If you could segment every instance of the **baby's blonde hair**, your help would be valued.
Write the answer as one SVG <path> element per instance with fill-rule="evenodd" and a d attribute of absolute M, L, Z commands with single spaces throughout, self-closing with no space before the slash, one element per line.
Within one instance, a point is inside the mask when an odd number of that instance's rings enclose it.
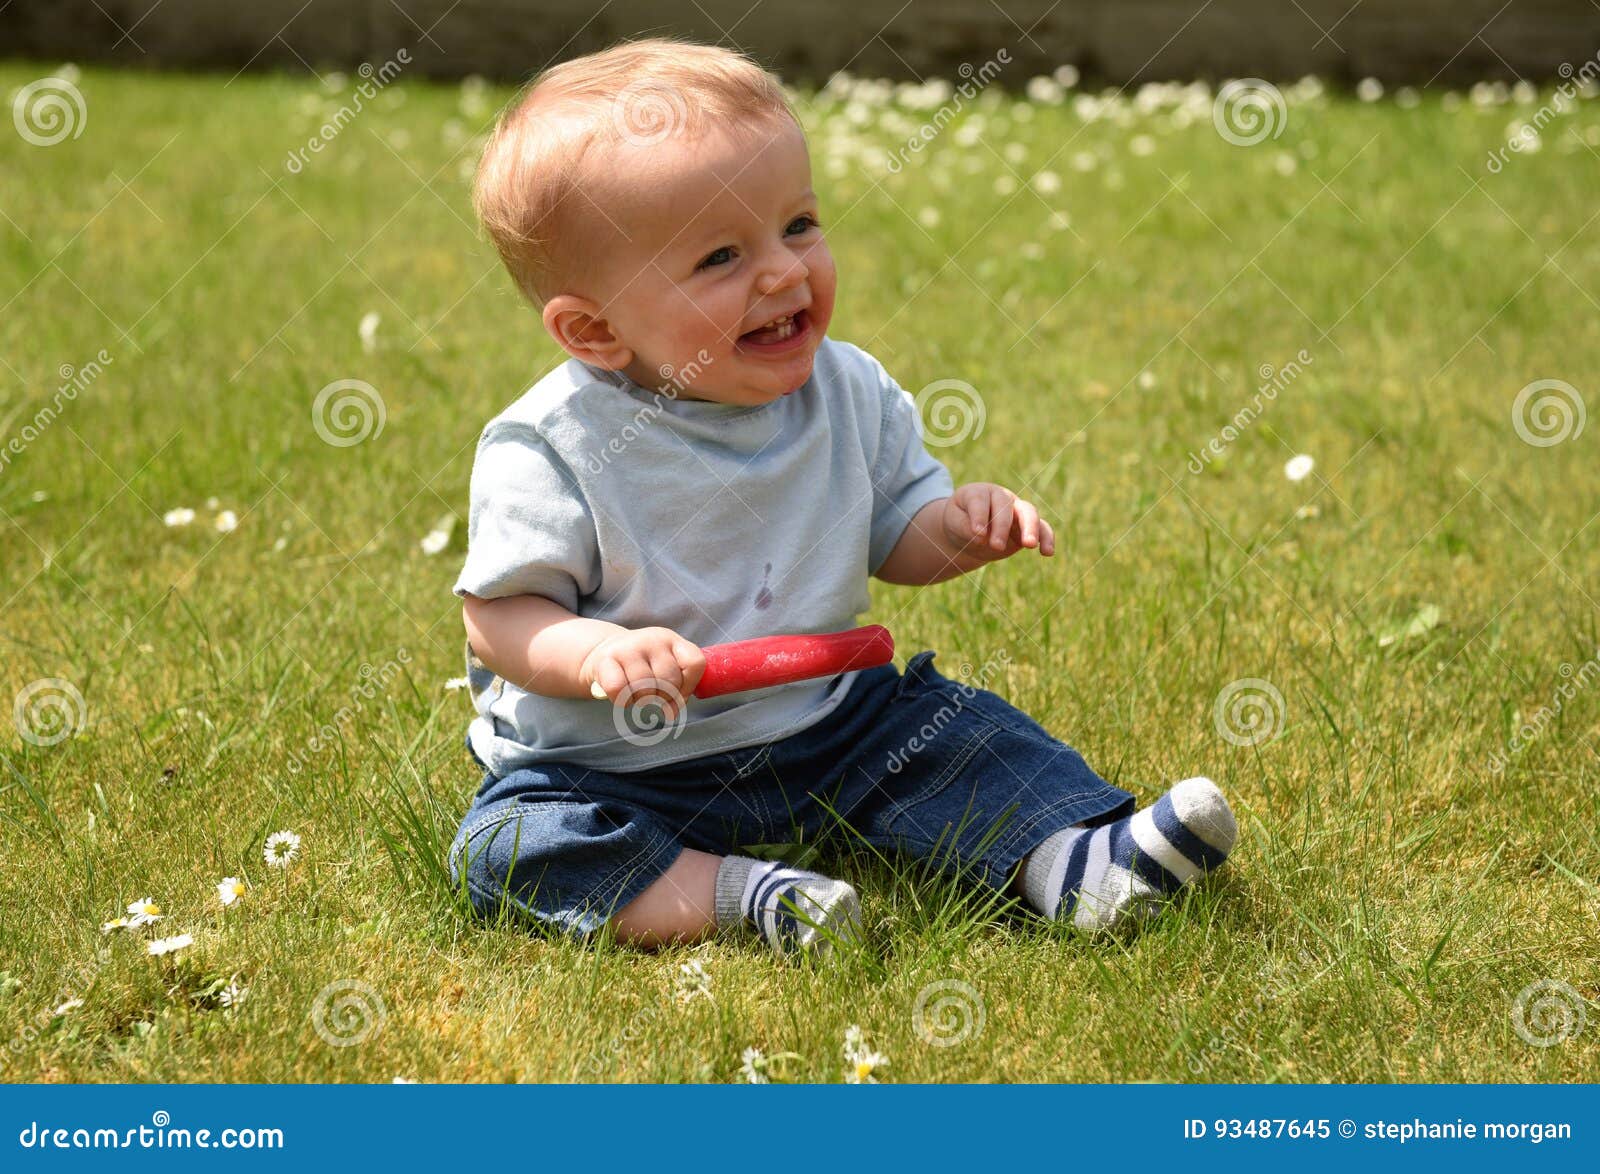
<path fill-rule="evenodd" d="M 577 193 L 586 156 L 593 148 L 625 142 L 649 143 L 677 134 L 696 135 L 718 120 L 728 124 L 785 117 L 798 125 L 778 79 L 742 53 L 719 47 L 664 39 L 631 41 L 554 66 L 536 77 L 503 112 L 489 138 L 477 168 L 473 197 L 475 210 L 520 291 L 537 306 L 558 291 L 554 286 L 566 266 L 582 256 L 581 242 L 570 241 L 571 229 L 589 198 Z"/>

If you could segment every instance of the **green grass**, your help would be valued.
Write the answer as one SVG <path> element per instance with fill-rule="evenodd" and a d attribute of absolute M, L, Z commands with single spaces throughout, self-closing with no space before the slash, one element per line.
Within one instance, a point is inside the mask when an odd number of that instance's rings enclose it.
<path fill-rule="evenodd" d="M 875 587 L 872 618 L 950 663 L 1007 661 L 993 685 L 1146 801 L 1174 778 L 1210 773 L 1236 802 L 1243 838 L 1228 870 L 1132 941 L 1088 942 L 1028 920 L 972 891 L 833 841 L 823 855 L 864 892 L 868 948 L 824 967 L 781 966 L 747 940 L 647 955 L 466 922 L 441 877 L 441 852 L 478 780 L 460 745 L 468 704 L 443 683 L 461 672 L 456 550 L 429 558 L 417 543 L 443 513 L 464 515 L 472 446 L 482 424 L 552 364 L 556 354 L 471 227 L 464 180 L 488 113 L 451 88 L 401 82 L 295 176 L 283 163 L 343 101 L 300 78 L 154 76 L 86 71 L 83 135 L 46 148 L 0 132 L 0 440 L 12 439 L 102 347 L 113 361 L 0 471 L 0 699 L 42 678 L 70 680 L 86 700 L 83 728 L 52 747 L 0 724 L 1 1075 L 11 1080 L 735 1080 L 744 1046 L 791 1054 L 789 1078 L 838 1080 L 844 1028 L 858 1022 L 897 1080 L 1563 1080 L 1592 1076 L 1600 1059 L 1600 689 L 1579 684 L 1549 726 L 1497 773 L 1491 760 L 1600 644 L 1594 423 L 1564 444 L 1534 448 L 1512 430 L 1512 400 L 1534 379 L 1565 379 L 1600 409 L 1600 234 L 1592 209 L 1600 108 L 1583 103 L 1495 176 L 1484 161 L 1532 107 L 1296 101 L 1279 139 L 1244 149 L 1164 114 L 1085 124 L 1068 107 L 988 108 L 985 142 L 962 146 L 952 126 L 899 176 L 824 141 L 845 123 L 839 107 L 807 113 L 842 291 L 833 334 L 866 345 L 913 392 L 937 378 L 970 381 L 987 406 L 982 434 L 941 452 L 957 477 L 1026 486 L 1057 526 L 1062 552 L 927 590 Z M 1588 1028 L 1558 1047 L 1531 1048 L 1513 1031 L 1512 1000 L 1539 979 L 1569 982 L 1587 1003 Z M 382 433 L 347 449 L 322 443 L 310 418 L 317 391 L 338 378 L 370 382 L 387 407 Z M 983 1032 L 955 1047 L 929 1047 L 913 1025 L 918 991 L 945 979 L 969 983 L 985 1007 Z M 371 983 L 387 1013 L 359 1046 L 327 1047 L 311 1024 L 317 993 L 341 978 Z M 1212 707 L 1239 678 L 1268 679 L 1283 697 L 1281 733 L 1252 747 L 1220 738 Z M 1304 348 L 1313 360 L 1204 474 L 1185 466 L 1253 396 L 1262 364 L 1280 368 Z M 98 926 L 147 894 L 196 945 L 165 960 Z M 996 193 L 1009 143 L 1019 175 L 1058 170 L 1059 193 Z M 262 866 L 263 837 L 281 827 L 305 837 L 285 874 Z M 674 976 L 690 958 L 707 967 L 714 997 L 677 1005 Z M 215 1007 L 215 981 L 237 975 L 250 994 L 235 1013 Z M 224 913 L 213 886 L 232 873 L 252 888 Z M 1292 484 L 1281 470 L 1297 451 L 1315 456 L 1315 474 Z M 363 353 L 356 323 L 381 313 L 376 352 Z M 233 534 L 214 531 L 209 497 L 241 518 Z M 45 70 L 0 66 L 0 94 Z M 1429 604 L 1440 622 L 1384 643 Z M 881 152 L 910 132 L 862 129 Z M 180 505 L 201 511 L 189 528 L 162 525 Z"/>

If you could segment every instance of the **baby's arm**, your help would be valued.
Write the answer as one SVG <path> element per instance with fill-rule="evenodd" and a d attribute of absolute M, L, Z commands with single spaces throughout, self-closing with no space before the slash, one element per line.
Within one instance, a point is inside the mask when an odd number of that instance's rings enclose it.
<path fill-rule="evenodd" d="M 927 585 L 948 579 L 1032 547 L 1048 558 L 1054 553 L 1054 533 L 1033 505 L 1001 486 L 987 483 L 971 483 L 958 487 L 950 497 L 928 503 L 916 513 L 893 549 L 875 573 L 878 578 L 896 584 Z"/>
<path fill-rule="evenodd" d="M 671 720 L 700 679 L 706 660 L 698 647 L 669 629 L 660 627 L 631 630 L 606 621 L 580 617 L 541 595 L 518 595 L 487 600 L 467 594 L 464 605 L 464 622 L 474 654 L 495 674 L 532 693 L 557 698 L 585 698 L 591 696 L 591 685 L 597 681 L 611 700 L 632 703 L 653 695 L 662 698 L 664 717 Z"/>

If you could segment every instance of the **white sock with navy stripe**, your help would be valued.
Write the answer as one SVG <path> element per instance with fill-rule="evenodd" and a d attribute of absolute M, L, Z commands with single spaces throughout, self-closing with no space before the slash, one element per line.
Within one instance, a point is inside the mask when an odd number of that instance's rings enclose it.
<path fill-rule="evenodd" d="M 1112 928 L 1131 915 L 1152 913 L 1177 889 L 1223 864 L 1238 835 L 1235 817 L 1219 789 L 1207 778 L 1181 781 L 1153 804 L 1120 821 L 1092 828 L 1072 827 L 1059 830 L 1034 849 L 1023 862 L 1021 880 L 1024 896 L 1033 907 L 1052 920 L 1071 920 L 1077 928 L 1092 931 Z"/>
<path fill-rule="evenodd" d="M 837 939 L 853 936 L 859 928 L 859 898 L 851 885 L 777 862 L 766 862 L 747 857 L 727 856 L 722 861 L 717 872 L 715 914 L 718 925 L 752 923 L 771 947 L 780 954 L 825 950 Z"/>

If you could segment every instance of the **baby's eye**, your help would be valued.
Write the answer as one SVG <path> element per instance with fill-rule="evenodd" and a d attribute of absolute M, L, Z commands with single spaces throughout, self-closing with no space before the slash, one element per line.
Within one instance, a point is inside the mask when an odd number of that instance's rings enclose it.
<path fill-rule="evenodd" d="M 728 263 L 733 259 L 734 251 L 733 246 L 724 246 L 712 252 L 700 261 L 695 269 L 699 270 Z"/>
<path fill-rule="evenodd" d="M 820 227 L 818 220 L 810 214 L 802 214 L 790 222 L 786 229 L 786 235 L 799 235 L 811 229 Z"/>

